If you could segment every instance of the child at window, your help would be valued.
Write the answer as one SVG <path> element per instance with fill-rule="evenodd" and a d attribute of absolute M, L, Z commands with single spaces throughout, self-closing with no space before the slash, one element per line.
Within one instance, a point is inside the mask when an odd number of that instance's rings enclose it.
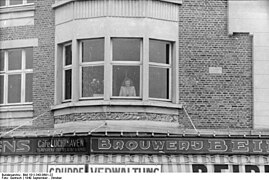
<path fill-rule="evenodd" d="M 136 95 L 135 86 L 134 88 L 133 83 L 131 79 L 127 77 L 126 77 L 123 82 L 121 87 L 120 90 L 119 96 L 136 96 Z"/>

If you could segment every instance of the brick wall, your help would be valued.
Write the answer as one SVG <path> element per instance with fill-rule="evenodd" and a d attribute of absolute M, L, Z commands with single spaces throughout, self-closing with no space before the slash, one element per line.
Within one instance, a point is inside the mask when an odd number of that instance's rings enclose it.
<path fill-rule="evenodd" d="M 52 5 L 54 2 L 54 0 L 47 0 L 41 1 L 37 0 L 36 2 L 35 22 L 35 26 L 36 34 L 39 40 L 39 44 L 34 53 L 34 59 L 36 60 L 34 63 L 34 69 L 33 92 L 34 115 L 37 116 L 47 111 L 49 111 L 34 122 L 34 126 L 41 128 L 49 127 L 53 127 L 53 122 L 54 124 L 52 113 L 50 110 L 50 106 L 53 105 L 54 91 L 54 54 L 55 50 L 54 45 L 55 28 L 54 21 L 54 10 L 52 9 Z"/>
<path fill-rule="evenodd" d="M 252 37 L 247 34 L 239 34 L 231 36 L 228 35 L 227 6 L 227 0 L 184 0 L 180 10 L 180 28 L 179 37 L 180 45 L 179 49 L 180 53 L 180 82 L 179 86 L 180 90 L 180 102 L 184 103 L 187 110 L 197 129 L 198 128 L 218 128 L 222 129 L 245 128 L 252 128 Z M 209 74 L 209 67 L 222 67 L 222 74 Z"/>
<path fill-rule="evenodd" d="M 18 26 L 12 27 L 0 28 L 0 41 L 14 40 L 23 39 L 38 38 L 38 47 L 34 47 L 33 52 L 33 93 L 33 97 L 34 117 L 38 117 L 33 123 L 34 128 L 52 128 L 54 123 L 52 114 L 49 107 L 53 104 L 54 92 L 54 34 L 55 30 L 54 21 L 54 11 L 51 7 L 55 0 L 35 0 L 35 20 L 34 25 Z M 13 127 L 5 127 L 9 129 Z M 43 114 L 42 117 L 38 115 Z M 4 127 L 0 128 L 4 130 Z"/>

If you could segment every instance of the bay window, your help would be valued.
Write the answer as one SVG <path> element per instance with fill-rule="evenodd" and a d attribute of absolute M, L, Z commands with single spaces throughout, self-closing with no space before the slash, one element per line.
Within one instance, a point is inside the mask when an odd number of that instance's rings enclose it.
<path fill-rule="evenodd" d="M 130 38 L 112 37 L 107 39 L 103 38 L 82 39 L 77 41 L 78 56 L 72 55 L 72 44 L 67 44 L 63 46 L 63 82 L 64 100 L 72 100 L 73 93 L 78 99 L 76 100 L 107 99 L 118 99 L 149 100 L 168 101 L 172 101 L 172 94 L 173 80 L 172 76 L 173 68 L 173 49 L 174 43 L 170 41 L 140 38 Z M 72 79 L 76 79 L 80 82 L 78 87 L 73 87 Z M 72 57 L 77 57 L 78 59 L 72 61 Z M 108 46 L 104 45 L 108 40 Z M 72 93 L 72 89 L 77 92 Z M 145 48 L 146 43 L 148 47 Z M 77 63 L 77 69 L 75 63 Z"/>
<path fill-rule="evenodd" d="M 1 50 L 0 53 L 0 104 L 5 105 L 23 103 L 28 103 L 32 102 L 32 95 L 33 69 L 32 71 L 33 65 L 33 48 L 26 48 L 22 49 L 15 49 Z"/>

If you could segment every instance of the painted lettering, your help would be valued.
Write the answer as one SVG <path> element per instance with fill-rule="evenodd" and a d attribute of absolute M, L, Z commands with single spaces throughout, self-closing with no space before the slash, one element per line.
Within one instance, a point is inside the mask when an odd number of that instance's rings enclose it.
<path fill-rule="evenodd" d="M 150 148 L 150 141 L 140 141 L 139 145 L 140 143 L 140 147 L 142 150 L 146 150 Z M 146 142 L 146 146 L 145 144 Z"/>
<path fill-rule="evenodd" d="M 247 140 L 232 140 L 233 148 L 232 146 L 232 151 L 235 152 L 249 152 L 249 147 L 247 147 L 249 143 L 249 141 Z"/>
<path fill-rule="evenodd" d="M 224 164 L 220 164 L 218 165 L 214 165 L 214 172 L 218 172 L 219 173 L 223 171 L 221 170 L 225 170 L 228 169 L 228 165 Z"/>
<path fill-rule="evenodd" d="M 8 152 L 7 149 L 11 152 L 16 152 L 16 142 L 14 139 L 14 142 L 13 140 L 11 144 L 9 141 L 3 141 L 3 152 Z"/>
<path fill-rule="evenodd" d="M 152 141 L 152 145 L 154 150 L 163 150 L 165 142 L 166 141 Z"/>
<path fill-rule="evenodd" d="M 113 143 L 113 149 L 117 150 L 116 149 L 122 150 L 124 147 L 124 141 L 120 140 L 114 140 Z"/>
<path fill-rule="evenodd" d="M 259 167 L 255 165 L 245 165 L 245 172 L 247 173 L 256 172 L 254 173 L 260 172 Z"/>
<path fill-rule="evenodd" d="M 98 149 L 110 149 L 111 148 L 111 144 L 109 139 L 98 139 Z"/>
<path fill-rule="evenodd" d="M 193 150 L 197 150 L 197 151 L 202 149 L 203 147 L 203 142 L 201 141 L 192 141 L 191 144 L 191 146 Z"/>
<path fill-rule="evenodd" d="M 189 148 L 189 142 L 187 141 L 180 141 L 178 142 L 179 150 L 188 150 Z"/>
<path fill-rule="evenodd" d="M 169 150 L 175 150 L 178 148 L 176 146 L 177 142 L 175 141 L 167 141 L 166 144 L 166 149 Z"/>
<path fill-rule="evenodd" d="M 30 140 L 21 140 L 17 142 L 17 150 L 16 148 L 17 152 L 29 152 L 30 150 Z"/>
<path fill-rule="evenodd" d="M 253 140 L 253 146 L 254 144 L 253 151 L 254 152 L 262 152 L 261 143 L 262 145 L 262 140 Z"/>
<path fill-rule="evenodd" d="M 192 167 L 194 173 L 205 172 L 207 172 L 207 167 L 203 164 L 193 164 Z"/>
<path fill-rule="evenodd" d="M 216 152 L 216 151 L 225 152 L 228 148 L 224 140 L 211 140 L 213 139 L 209 140 L 208 141 L 210 145 L 210 148 L 207 150 L 211 151 Z"/>
<path fill-rule="evenodd" d="M 126 144 L 126 148 L 132 151 L 133 150 L 137 148 L 138 147 L 138 143 L 135 141 L 128 141 Z"/>

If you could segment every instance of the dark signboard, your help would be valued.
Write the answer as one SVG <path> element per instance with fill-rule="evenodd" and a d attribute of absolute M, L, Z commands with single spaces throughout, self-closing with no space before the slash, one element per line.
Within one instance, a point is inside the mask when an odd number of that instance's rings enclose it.
<path fill-rule="evenodd" d="M 84 137 L 56 137 L 58 138 L 52 137 L 40 137 L 38 138 L 27 138 L 1 139 L 0 142 L 0 155 L 12 155 L 33 154 L 74 154 L 72 153 L 79 154 L 86 154 L 89 148 L 89 144 L 86 138 Z"/>
<path fill-rule="evenodd" d="M 226 155 L 229 154 L 233 155 L 238 154 L 244 154 L 249 155 L 260 154 L 269 155 L 269 139 L 259 138 L 240 138 L 242 139 L 234 138 L 204 138 L 200 137 L 194 138 L 181 137 L 177 138 L 163 137 L 164 138 L 152 137 L 112 137 L 104 136 L 100 137 L 84 136 L 81 137 L 77 136 L 72 136 L 68 137 L 56 137 L 16 138 L 6 138 L 0 139 L 0 155 L 7 155 L 54 154 L 92 154 L 96 153 L 117 154 L 222 154 Z"/>
<path fill-rule="evenodd" d="M 130 154 L 134 153 L 157 154 L 161 153 L 170 154 L 249 154 L 269 154 L 269 140 L 265 139 L 234 139 L 230 138 L 225 139 L 209 138 L 124 138 L 98 137 L 91 137 L 91 153 L 126 153 Z"/>

